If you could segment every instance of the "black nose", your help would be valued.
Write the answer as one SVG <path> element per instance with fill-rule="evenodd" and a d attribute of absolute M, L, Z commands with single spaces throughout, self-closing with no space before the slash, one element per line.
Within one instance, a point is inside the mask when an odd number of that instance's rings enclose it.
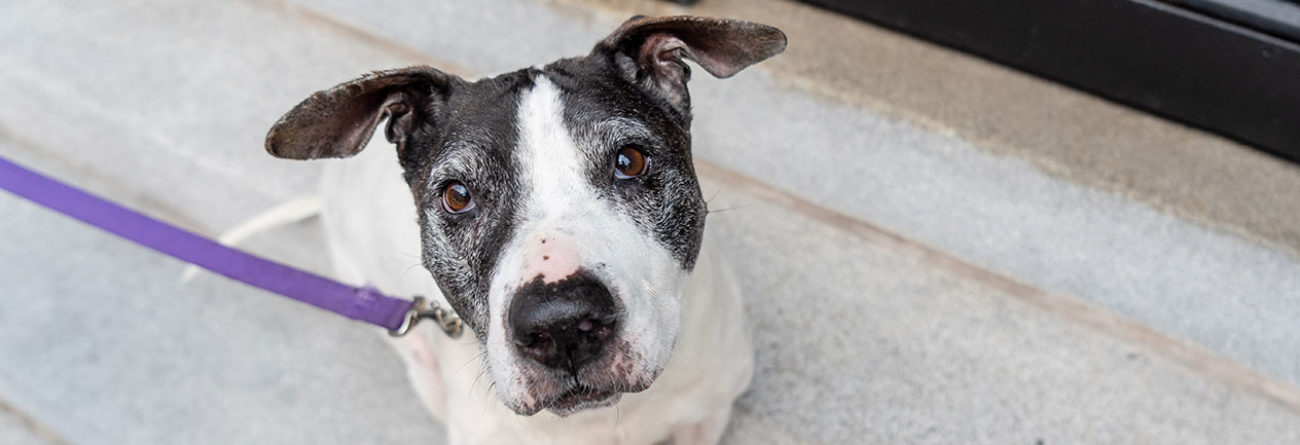
<path fill-rule="evenodd" d="M 564 369 L 574 372 L 600 355 L 606 341 L 614 330 L 617 319 L 612 298 L 607 288 L 597 280 L 580 273 L 566 279 L 545 285 L 540 278 L 525 286 L 516 293 L 509 309 L 508 318 L 514 341 L 521 354 L 549 368 Z"/>

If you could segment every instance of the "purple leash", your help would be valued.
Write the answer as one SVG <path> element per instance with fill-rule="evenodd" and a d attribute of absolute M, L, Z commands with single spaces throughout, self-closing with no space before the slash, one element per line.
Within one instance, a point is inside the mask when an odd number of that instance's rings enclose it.
<path fill-rule="evenodd" d="M 193 233 L 126 208 L 20 166 L 0 156 L 0 188 L 36 203 L 139 244 L 244 283 L 357 320 L 366 322 L 388 329 L 394 336 L 404 334 L 420 319 L 433 318 L 450 336 L 457 337 L 461 329 L 459 319 L 435 305 L 429 306 L 421 296 L 412 301 L 388 296 L 371 287 L 354 287 L 308 272 L 284 265 L 225 246 Z"/>

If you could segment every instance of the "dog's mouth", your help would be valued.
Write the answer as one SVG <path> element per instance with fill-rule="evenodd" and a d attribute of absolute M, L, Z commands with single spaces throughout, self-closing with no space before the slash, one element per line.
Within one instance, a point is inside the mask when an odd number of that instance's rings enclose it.
<path fill-rule="evenodd" d="M 618 402 L 621 397 L 622 393 L 615 391 L 605 390 L 579 385 L 557 396 L 551 401 L 545 404 L 545 408 L 562 417 L 584 410 L 611 406 Z"/>

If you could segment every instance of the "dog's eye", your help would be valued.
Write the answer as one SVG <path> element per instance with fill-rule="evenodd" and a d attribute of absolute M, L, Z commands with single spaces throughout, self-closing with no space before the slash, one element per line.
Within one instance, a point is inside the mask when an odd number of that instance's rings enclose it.
<path fill-rule="evenodd" d="M 615 161 L 615 177 L 621 179 L 628 179 L 637 177 L 643 175 L 647 172 L 649 165 L 649 158 L 639 150 L 633 147 L 623 147 L 617 154 Z"/>
<path fill-rule="evenodd" d="M 474 208 L 474 202 L 467 187 L 459 181 L 448 184 L 443 190 L 442 202 L 445 210 L 451 213 L 462 213 Z"/>

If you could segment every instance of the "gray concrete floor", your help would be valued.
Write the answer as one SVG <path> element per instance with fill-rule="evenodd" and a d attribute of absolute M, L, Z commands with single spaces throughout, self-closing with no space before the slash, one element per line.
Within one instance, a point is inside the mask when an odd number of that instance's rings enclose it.
<path fill-rule="evenodd" d="M 704 4 L 700 13 L 753 17 L 785 28 L 793 40 L 788 55 L 725 82 L 695 76 L 697 154 L 706 183 L 717 195 L 710 223 L 722 225 L 745 282 L 760 349 L 755 387 L 743 397 L 726 443 L 1300 443 L 1300 326 L 1300 268 L 1284 217 L 1295 215 L 1296 169 L 1219 140 L 876 29 L 791 3 L 717 1 Z M 0 80 L 10 87 L 0 102 L 0 153 L 200 232 L 215 233 L 285 199 L 312 194 L 319 164 L 275 161 L 260 150 L 268 124 L 308 93 L 372 69 L 426 62 L 466 74 L 497 72 L 582 53 L 634 9 L 668 11 L 676 7 L 641 2 L 527 1 L 353 3 L 258 0 L 243 2 L 8 2 L 0 10 Z M 369 328 L 209 276 L 180 284 L 179 264 L 0 194 L 0 407 L 0 443 L 365 443 L 439 439 L 441 429 L 421 412 L 407 389 L 399 363 Z M 311 222 L 266 233 L 247 245 L 256 252 L 318 271 L 324 267 L 319 229 Z"/>
<path fill-rule="evenodd" d="M 0 443 L 9 444 L 56 445 L 67 444 L 54 434 L 31 418 L 27 414 L 7 405 L 0 405 Z"/>

